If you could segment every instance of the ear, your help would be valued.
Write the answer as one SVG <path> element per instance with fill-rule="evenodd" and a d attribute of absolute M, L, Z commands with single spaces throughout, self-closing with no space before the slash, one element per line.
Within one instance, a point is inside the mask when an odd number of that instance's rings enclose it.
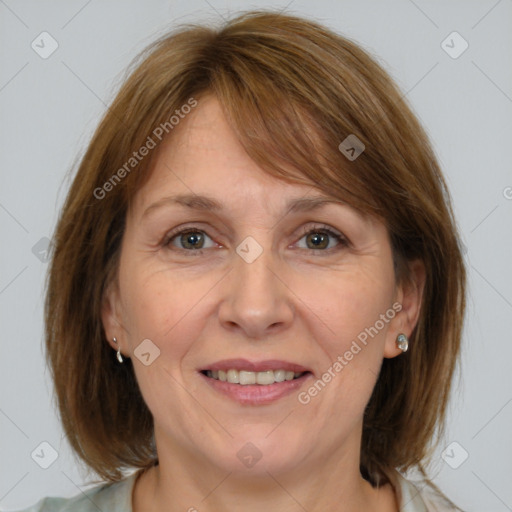
<path fill-rule="evenodd" d="M 403 353 L 396 345 L 396 339 L 399 334 L 403 333 L 410 338 L 418 321 L 421 310 L 422 301 L 426 277 L 425 264 L 420 260 L 408 261 L 409 276 L 402 281 L 397 287 L 396 299 L 395 302 L 401 304 L 401 308 L 390 323 L 386 338 L 384 352 L 384 357 L 389 358 L 393 358 Z"/>
<path fill-rule="evenodd" d="M 101 314 L 102 322 L 106 337 L 108 342 L 113 349 L 117 351 L 119 347 L 123 347 L 124 328 L 122 326 L 121 318 L 119 314 L 120 308 L 119 290 L 116 282 L 112 282 L 107 286 L 102 299 Z M 117 346 L 113 340 L 114 336 L 117 340 Z"/>

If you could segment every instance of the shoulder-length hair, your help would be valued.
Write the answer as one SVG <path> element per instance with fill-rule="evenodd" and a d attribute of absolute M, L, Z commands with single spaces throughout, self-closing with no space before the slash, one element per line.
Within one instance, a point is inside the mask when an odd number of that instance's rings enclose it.
<path fill-rule="evenodd" d="M 105 337 L 100 315 L 106 287 L 116 279 L 127 210 L 135 194 L 148 178 L 161 140 L 171 135 L 175 119 L 207 94 L 217 97 L 230 124 L 249 156 L 271 175 L 299 183 L 311 184 L 366 214 L 377 216 L 388 228 L 393 252 L 397 282 L 408 279 L 408 260 L 421 259 L 427 271 L 420 318 L 410 340 L 411 350 L 399 357 L 385 360 L 365 413 L 361 449 L 361 472 L 372 482 L 385 481 L 392 470 L 422 469 L 435 437 L 442 429 L 453 374 L 459 352 L 465 303 L 465 270 L 446 184 L 425 133 L 388 74 L 360 46 L 314 22 L 299 17 L 256 10 L 241 15 L 217 29 L 204 26 L 185 26 L 158 40 L 141 54 L 100 124 L 81 161 L 60 216 L 54 236 L 45 307 L 46 345 L 63 427 L 74 450 L 88 466 L 109 482 L 121 479 L 125 469 L 150 467 L 157 458 L 153 436 L 153 419 L 139 391 L 130 360 L 119 366 Z M 364 151 L 356 158 L 348 159 L 339 144 L 352 135 L 364 144 Z M 145 158 L 132 159 L 145 146 Z"/>

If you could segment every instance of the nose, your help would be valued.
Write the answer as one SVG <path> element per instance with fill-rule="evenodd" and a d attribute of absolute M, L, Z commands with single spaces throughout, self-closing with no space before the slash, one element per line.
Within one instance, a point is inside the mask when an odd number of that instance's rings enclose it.
<path fill-rule="evenodd" d="M 234 256 L 233 269 L 228 275 L 224 284 L 223 299 L 219 308 L 219 320 L 224 328 L 234 332 L 238 331 L 248 338 L 261 339 L 285 330 L 292 324 L 294 316 L 293 293 L 286 285 L 279 271 L 279 266 L 273 259 L 271 251 L 265 251 L 254 261 L 249 263 L 237 255 Z"/>

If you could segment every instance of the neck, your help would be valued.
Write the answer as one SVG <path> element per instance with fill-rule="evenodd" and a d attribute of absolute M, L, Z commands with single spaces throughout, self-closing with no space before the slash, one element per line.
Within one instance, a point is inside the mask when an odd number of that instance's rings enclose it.
<path fill-rule="evenodd" d="M 184 453 L 183 447 L 174 446 L 168 453 L 160 448 L 158 452 L 160 463 L 141 475 L 136 484 L 133 497 L 133 512 L 165 511 L 170 512 L 217 512 L 221 510 L 237 510 L 243 508 L 244 512 L 260 512 L 264 510 L 278 510 L 284 512 L 314 512 L 328 510 L 347 512 L 366 510 L 389 512 L 398 510 L 393 489 L 388 484 L 376 490 L 360 476 L 358 454 L 338 451 L 319 460 L 305 460 L 289 471 L 274 472 L 263 465 L 244 471 L 234 471 L 224 470 L 202 459 L 198 460 L 193 454 Z"/>

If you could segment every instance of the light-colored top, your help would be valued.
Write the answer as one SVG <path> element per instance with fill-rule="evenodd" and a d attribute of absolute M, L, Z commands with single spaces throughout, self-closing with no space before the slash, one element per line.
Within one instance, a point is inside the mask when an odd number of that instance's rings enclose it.
<path fill-rule="evenodd" d="M 87 495 L 83 493 L 73 498 L 58 498 L 48 497 L 41 500 L 33 506 L 20 512 L 99 512 L 132 512 L 132 496 L 134 484 L 138 473 L 134 473 L 120 482 L 100 485 L 87 491 Z M 452 512 L 457 510 L 424 483 L 410 481 L 397 474 L 397 496 L 400 512 Z"/>

